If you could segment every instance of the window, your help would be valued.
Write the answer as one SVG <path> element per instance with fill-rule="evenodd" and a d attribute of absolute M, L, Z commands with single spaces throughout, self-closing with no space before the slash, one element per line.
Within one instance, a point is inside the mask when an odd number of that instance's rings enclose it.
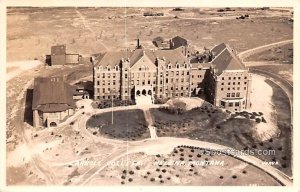
<path fill-rule="evenodd" d="M 239 81 L 241 78 L 242 77 L 238 77 Z"/>
<path fill-rule="evenodd" d="M 127 78 L 127 74 L 125 74 L 125 78 Z"/>
<path fill-rule="evenodd" d="M 237 87 L 237 90 L 240 90 L 240 87 Z"/>
<path fill-rule="evenodd" d="M 105 80 L 103 80 L 102 83 L 102 85 L 105 85 Z"/>
<path fill-rule="evenodd" d="M 228 106 L 231 107 L 233 106 L 233 103 L 231 102 L 230 101 Z"/>
<path fill-rule="evenodd" d="M 230 88 L 227 89 L 230 90 Z"/>
<path fill-rule="evenodd" d="M 235 82 L 233 82 L 233 85 L 235 85 Z"/>
<path fill-rule="evenodd" d="M 105 93 L 105 88 L 103 88 L 102 92 Z"/>
<path fill-rule="evenodd" d="M 245 79 L 247 79 L 246 75 L 244 78 Z"/>
<path fill-rule="evenodd" d="M 225 107 L 225 102 L 223 101 L 221 101 L 221 106 Z"/>
<path fill-rule="evenodd" d="M 166 83 L 168 83 L 168 78 L 166 78 Z"/>
<path fill-rule="evenodd" d="M 113 81 L 113 85 L 117 84 L 116 83 L 114 79 Z"/>
<path fill-rule="evenodd" d="M 192 75 L 192 78 L 194 78 L 194 75 Z"/>
<path fill-rule="evenodd" d="M 221 92 L 222 91 L 225 89 L 221 88 Z"/>
<path fill-rule="evenodd" d="M 230 80 L 231 80 L 231 77 L 227 78 Z"/>
<path fill-rule="evenodd" d="M 105 73 L 103 73 L 102 76 L 102 78 L 105 78 Z"/>
<path fill-rule="evenodd" d="M 233 77 L 233 80 L 236 80 L 236 77 Z"/>
<path fill-rule="evenodd" d="M 189 75 L 189 72 L 187 72 L 187 75 Z"/>
<path fill-rule="evenodd" d="M 100 93 L 100 88 L 97 88 L 97 93 Z"/>
<path fill-rule="evenodd" d="M 236 97 L 240 97 L 240 93 L 238 91 L 236 94 Z"/>
<path fill-rule="evenodd" d="M 224 77 L 222 77 L 222 80 L 224 80 Z"/>
<path fill-rule="evenodd" d="M 231 96 L 234 97 L 235 97 L 235 93 L 232 93 Z"/>
<path fill-rule="evenodd" d="M 239 102 L 235 102 L 235 106 L 238 107 L 239 106 Z"/>
<path fill-rule="evenodd" d="M 100 81 L 97 81 L 97 85 L 100 85 Z"/>
<path fill-rule="evenodd" d="M 245 103 L 245 101 L 243 101 L 243 106 Z"/>
<path fill-rule="evenodd" d="M 150 80 L 148 80 L 148 85 L 150 85 Z"/>
<path fill-rule="evenodd" d="M 228 82 L 228 85 L 230 85 L 230 82 Z"/>
<path fill-rule="evenodd" d="M 176 71 L 176 75 L 178 76 L 179 75 L 179 71 Z"/>
<path fill-rule="evenodd" d="M 145 81 L 142 81 L 142 85 L 145 85 Z"/>
<path fill-rule="evenodd" d="M 240 85 L 240 82 L 238 82 L 238 85 Z"/>
<path fill-rule="evenodd" d="M 223 81 L 221 84 L 222 85 L 224 85 Z"/>
<path fill-rule="evenodd" d="M 245 90 L 248 88 L 244 87 L 244 91 Z"/>
<path fill-rule="evenodd" d="M 244 82 L 245 86 L 247 83 L 248 82 Z"/>
<path fill-rule="evenodd" d="M 227 93 L 227 97 L 230 97 L 230 93 Z"/>

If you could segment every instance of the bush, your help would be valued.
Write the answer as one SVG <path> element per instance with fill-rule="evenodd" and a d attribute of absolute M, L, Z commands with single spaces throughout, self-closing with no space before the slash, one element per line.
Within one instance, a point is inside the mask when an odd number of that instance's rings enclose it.
<path fill-rule="evenodd" d="M 260 124 L 261 120 L 260 118 L 256 118 L 255 120 L 258 124 L 259 122 Z"/>
<path fill-rule="evenodd" d="M 263 123 L 267 123 L 267 122 L 263 116 L 261 120 Z"/>

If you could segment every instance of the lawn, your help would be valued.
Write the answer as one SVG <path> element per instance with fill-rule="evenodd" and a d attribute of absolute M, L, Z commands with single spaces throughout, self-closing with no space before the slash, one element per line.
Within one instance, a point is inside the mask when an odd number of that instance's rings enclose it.
<path fill-rule="evenodd" d="M 147 127 L 147 123 L 144 117 L 144 114 L 142 110 L 124 110 L 122 111 L 117 111 L 113 112 L 113 125 L 112 122 L 112 113 L 108 112 L 92 116 L 87 122 L 87 128 L 92 131 L 93 134 L 98 134 L 110 138 L 126 140 L 133 140 L 131 141 L 143 139 L 150 138 L 150 134 Z"/>
<path fill-rule="evenodd" d="M 265 161 L 277 161 L 278 165 L 275 166 L 288 174 L 291 174 L 290 160 L 290 130 L 286 121 L 288 121 L 289 113 L 282 103 L 278 106 L 280 101 L 282 102 L 286 102 L 286 98 L 282 94 L 276 87 L 272 86 L 275 92 L 280 94 L 279 95 L 275 94 L 272 99 L 274 103 L 278 108 L 278 115 L 283 117 L 278 119 L 278 125 L 283 133 L 278 137 L 262 142 L 257 139 L 254 133 L 254 128 L 257 122 L 249 116 L 248 118 L 245 118 L 223 112 L 210 105 L 206 105 L 201 107 L 184 113 L 180 115 L 175 115 L 159 109 L 150 109 L 151 113 L 155 122 L 154 125 L 157 129 L 157 134 L 159 137 L 164 136 L 183 137 L 220 144 L 226 146 L 239 150 L 246 150 L 250 149 L 255 151 L 255 156 Z M 257 150 L 273 150 L 274 149 L 276 154 L 268 155 L 259 155 Z M 288 130 L 283 131 L 283 127 Z"/>

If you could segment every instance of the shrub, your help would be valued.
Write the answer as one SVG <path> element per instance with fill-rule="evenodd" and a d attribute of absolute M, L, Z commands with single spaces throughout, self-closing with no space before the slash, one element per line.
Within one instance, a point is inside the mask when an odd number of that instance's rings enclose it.
<path fill-rule="evenodd" d="M 261 120 L 260 118 L 256 118 L 255 120 L 258 124 L 259 122 L 260 124 Z"/>
<path fill-rule="evenodd" d="M 129 171 L 129 174 L 133 175 L 134 173 L 134 171 Z"/>
<path fill-rule="evenodd" d="M 262 119 L 261 119 L 263 123 L 267 123 L 267 122 L 263 116 Z"/>
<path fill-rule="evenodd" d="M 151 178 L 150 181 L 154 182 L 155 180 L 155 178 Z"/>

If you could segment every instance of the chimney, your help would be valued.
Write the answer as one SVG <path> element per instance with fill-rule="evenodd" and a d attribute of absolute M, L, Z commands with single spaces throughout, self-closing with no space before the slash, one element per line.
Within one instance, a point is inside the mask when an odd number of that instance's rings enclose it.
<path fill-rule="evenodd" d="M 141 48 L 140 47 L 139 37 L 138 39 L 137 37 L 137 49 Z"/>

